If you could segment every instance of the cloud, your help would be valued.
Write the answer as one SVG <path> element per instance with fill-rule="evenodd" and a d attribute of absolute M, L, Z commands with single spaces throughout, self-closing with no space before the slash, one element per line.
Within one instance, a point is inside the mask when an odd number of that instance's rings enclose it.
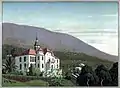
<path fill-rule="evenodd" d="M 92 18 L 94 16 L 88 16 L 88 18 Z"/>
<path fill-rule="evenodd" d="M 101 16 L 110 17 L 117 17 L 119 15 L 117 14 L 106 14 Z"/>
<path fill-rule="evenodd" d="M 115 31 L 106 31 L 102 30 L 104 31 L 82 31 L 80 32 L 72 31 L 68 33 L 118 33 Z"/>

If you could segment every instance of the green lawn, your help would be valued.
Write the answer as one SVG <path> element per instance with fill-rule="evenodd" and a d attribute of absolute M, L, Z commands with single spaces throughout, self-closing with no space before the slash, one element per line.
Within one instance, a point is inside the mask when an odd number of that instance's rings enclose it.
<path fill-rule="evenodd" d="M 43 81 L 43 80 L 31 80 L 31 81 L 27 81 L 27 82 L 19 82 L 20 81 L 10 80 L 10 79 L 6 79 L 6 78 L 4 78 L 2 79 L 2 85 L 3 87 L 15 87 L 15 86 L 18 86 L 19 87 L 27 86 L 27 87 L 30 86 L 31 87 L 31 86 L 36 86 L 36 87 L 40 86 L 40 87 L 49 86 L 52 82 L 51 81 L 52 79 L 48 81 L 46 80 L 46 81 Z M 60 85 L 61 84 L 61 86 L 75 86 L 75 84 L 74 83 L 73 84 L 71 80 L 67 80 L 67 79 L 61 79 Z M 55 84 L 55 82 L 53 82 L 53 85 Z M 5 83 L 4 81 L 6 81 Z M 46 82 L 47 81 L 47 82 Z"/>
<path fill-rule="evenodd" d="M 15 86 L 48 86 L 49 85 L 48 82 L 46 82 L 42 80 L 34 80 L 26 82 L 21 82 L 13 80 L 8 80 L 8 79 L 3 78 L 3 80 L 7 80 L 8 82 L 2 82 L 2 86 L 4 87 L 8 87 L 12 86 L 10 87 Z M 12 81 L 10 82 L 8 81 Z"/>

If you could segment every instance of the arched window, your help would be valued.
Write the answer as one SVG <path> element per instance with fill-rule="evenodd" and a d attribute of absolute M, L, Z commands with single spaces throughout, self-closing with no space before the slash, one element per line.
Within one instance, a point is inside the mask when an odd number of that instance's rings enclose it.
<path fill-rule="evenodd" d="M 20 64 L 20 71 L 22 68 L 22 64 Z"/>
<path fill-rule="evenodd" d="M 43 63 L 42 65 L 42 69 L 44 67 Z"/>
<path fill-rule="evenodd" d="M 43 61 L 43 57 L 42 55 L 42 59 Z"/>
<path fill-rule="evenodd" d="M 19 60 L 21 63 L 22 60 L 20 56 Z"/>
<path fill-rule="evenodd" d="M 26 57 L 24 57 L 24 62 L 26 62 Z"/>

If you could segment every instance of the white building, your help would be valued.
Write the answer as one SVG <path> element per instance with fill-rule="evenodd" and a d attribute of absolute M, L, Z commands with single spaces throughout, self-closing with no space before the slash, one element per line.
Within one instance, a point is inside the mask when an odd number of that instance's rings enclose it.
<path fill-rule="evenodd" d="M 39 43 L 38 45 L 38 40 L 36 36 L 36 40 L 34 45 L 34 49 L 29 49 L 25 51 L 21 54 L 19 54 L 19 55 L 15 57 L 15 65 L 17 65 L 17 69 L 18 71 L 22 71 L 23 73 L 30 70 L 29 69 L 29 68 L 31 64 L 40 70 L 40 72 L 42 72 L 48 75 L 50 74 L 50 73 L 55 71 L 59 73 L 58 71 L 60 71 L 61 73 L 60 66 L 60 59 L 55 56 L 53 52 L 49 49 L 48 48 L 44 48 L 40 47 Z"/>

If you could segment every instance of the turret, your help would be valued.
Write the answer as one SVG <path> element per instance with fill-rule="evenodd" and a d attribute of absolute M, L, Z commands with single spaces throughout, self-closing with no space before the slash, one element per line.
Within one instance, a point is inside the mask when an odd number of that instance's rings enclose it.
<path fill-rule="evenodd" d="M 40 47 L 37 36 L 36 34 L 36 39 L 34 45 L 34 49 L 36 50 L 40 48 Z"/>

